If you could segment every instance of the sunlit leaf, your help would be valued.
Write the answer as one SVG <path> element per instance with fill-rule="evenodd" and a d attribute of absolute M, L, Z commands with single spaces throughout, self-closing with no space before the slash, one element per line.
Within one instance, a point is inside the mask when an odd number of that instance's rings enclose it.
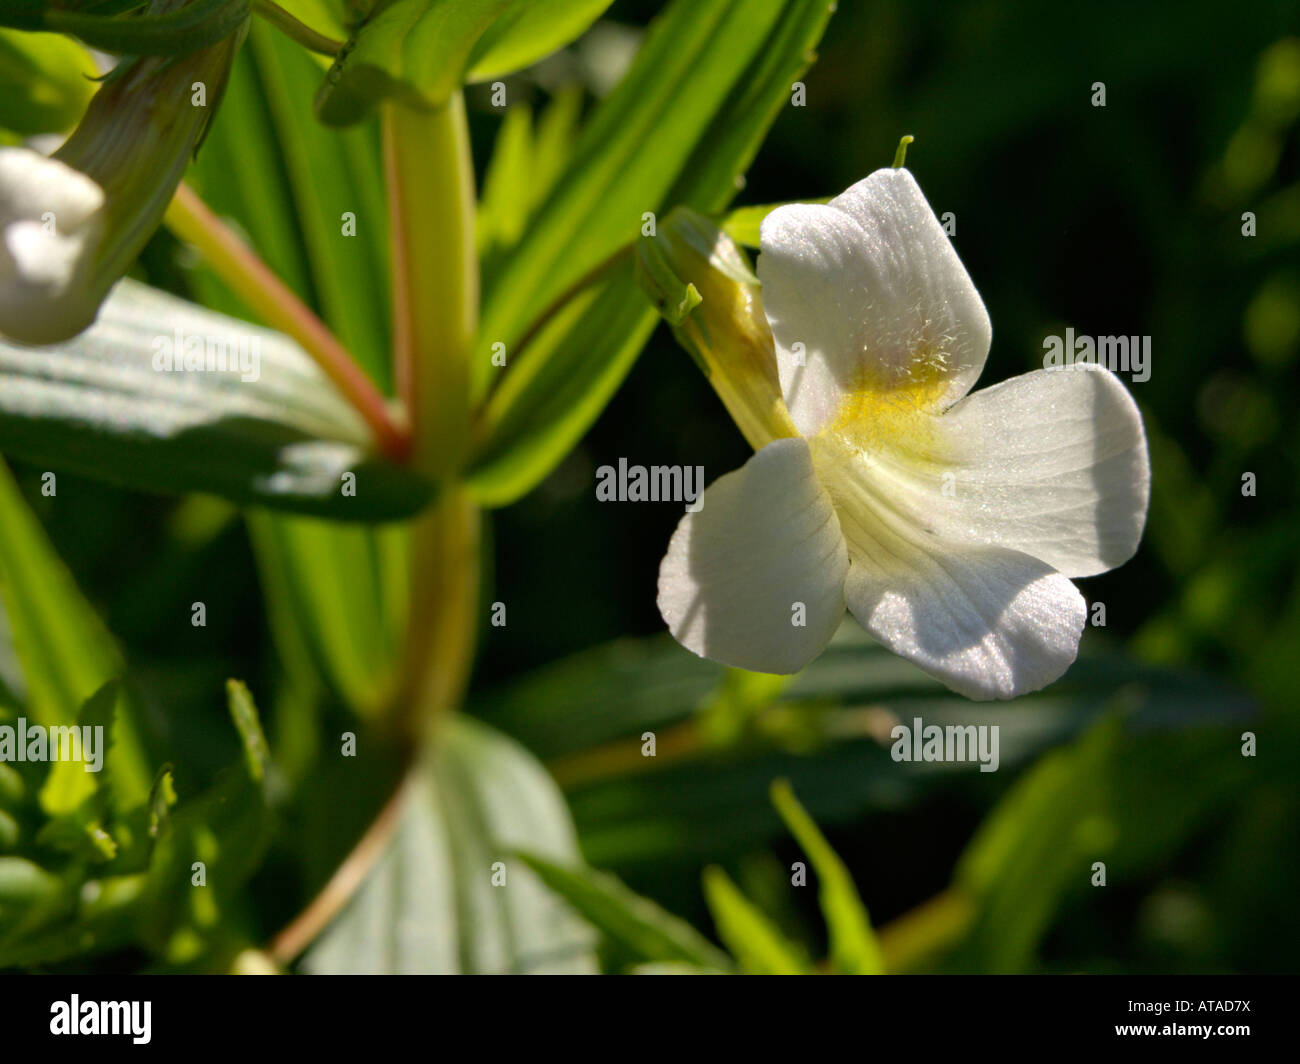
<path fill-rule="evenodd" d="M 831 966 L 835 971 L 845 974 L 883 974 L 884 966 L 879 945 L 872 929 L 869 916 L 848 870 L 821 833 L 816 824 L 797 800 L 787 781 L 776 781 L 771 788 L 772 800 L 783 820 L 808 857 L 818 881 L 819 899 L 829 933 Z"/>
<path fill-rule="evenodd" d="M 652 901 L 633 892 L 614 876 L 583 866 L 566 866 L 523 852 L 521 856 L 549 888 L 561 896 L 614 943 L 635 957 L 648 962 L 688 964 L 714 972 L 731 968 L 730 959 L 684 921 L 665 911 Z"/>
<path fill-rule="evenodd" d="M 504 75 L 534 62 L 581 34 L 608 5 L 609 0 L 377 0 L 329 71 L 317 97 L 317 113 L 327 125 L 346 125 L 368 116 L 380 101 L 392 97 L 418 107 L 439 107 L 465 82 Z"/>
<path fill-rule="evenodd" d="M 419 510 L 430 490 L 409 471 L 372 455 L 368 429 L 310 358 L 284 336 L 218 314 L 128 280 L 121 282 L 101 309 L 97 324 L 70 341 L 40 349 L 0 343 L 0 452 L 146 491 L 211 492 L 237 502 L 363 521 L 405 516 Z M 222 348 L 236 369 L 189 372 L 154 368 L 163 347 L 187 346 L 193 340 L 218 357 Z M 355 475 L 356 494 L 344 495 L 344 474 Z"/>
<path fill-rule="evenodd" d="M 798 946 L 788 940 L 776 927 L 736 886 L 721 868 L 715 866 L 705 869 L 703 880 L 705 896 L 719 936 L 747 974 L 782 975 L 808 973 L 811 969 L 809 962 Z"/>
<path fill-rule="evenodd" d="M 354 897 L 303 959 L 303 969 L 315 973 L 593 972 L 592 931 L 512 853 L 522 847 L 560 863 L 578 861 L 576 839 L 560 794 L 540 766 L 516 744 L 480 724 L 460 717 L 448 723 L 435 753 L 421 761 L 407 781 L 404 810 L 396 833 Z"/>
<path fill-rule="evenodd" d="M 496 20 L 477 42 L 466 77 L 470 81 L 480 81 L 508 74 L 529 66 L 578 37 L 609 7 L 612 0 L 515 0 L 504 14 Z"/>

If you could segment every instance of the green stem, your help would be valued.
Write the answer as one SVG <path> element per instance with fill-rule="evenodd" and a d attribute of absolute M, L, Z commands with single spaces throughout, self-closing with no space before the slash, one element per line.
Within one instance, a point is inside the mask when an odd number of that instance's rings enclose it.
<path fill-rule="evenodd" d="M 469 425 L 470 391 L 469 365 L 478 324 L 479 286 L 475 231 L 475 189 L 463 97 L 459 91 L 442 107 L 428 111 L 389 101 L 382 109 L 384 155 L 388 189 L 392 261 L 395 375 L 412 421 L 415 466 L 436 481 L 445 481 L 460 469 L 465 455 Z"/>
<path fill-rule="evenodd" d="M 449 486 L 442 497 L 412 524 L 411 598 L 396 710 L 396 725 L 410 742 L 419 742 L 462 702 L 468 683 L 475 649 L 479 603 L 481 530 L 479 511 L 464 491 Z"/>
<path fill-rule="evenodd" d="M 269 0 L 252 0 L 252 9 L 255 14 L 261 17 L 308 50 L 324 55 L 333 57 L 344 47 L 344 43 L 325 36 L 299 20 L 290 13 Z"/>
<path fill-rule="evenodd" d="M 383 106 L 381 115 L 389 210 L 393 300 L 394 375 L 412 421 L 413 464 L 441 487 L 438 502 L 412 525 L 411 598 L 397 709 L 406 734 L 414 740 L 461 702 L 472 662 L 479 582 L 479 512 L 454 482 L 467 452 L 470 417 L 470 362 L 478 326 L 479 290 L 473 171 L 463 97 L 459 91 L 443 107 L 424 111 L 393 100 Z"/>

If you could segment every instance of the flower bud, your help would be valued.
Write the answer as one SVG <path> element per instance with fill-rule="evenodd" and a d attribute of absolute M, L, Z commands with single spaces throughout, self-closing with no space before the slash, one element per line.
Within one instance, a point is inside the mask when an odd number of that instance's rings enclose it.
<path fill-rule="evenodd" d="M 49 344 L 70 338 L 90 325 L 110 288 L 132 263 L 158 225 L 220 99 L 247 25 L 246 20 L 235 33 L 183 57 L 155 56 L 122 60 L 92 99 L 79 126 L 49 160 L 26 148 L 0 149 L 0 334 L 22 343 Z M 183 7 L 182 0 L 153 0 L 151 14 Z"/>
<path fill-rule="evenodd" d="M 93 320 L 99 301 L 88 294 L 92 259 L 102 237 L 104 194 L 99 185 L 75 169 L 25 148 L 0 148 L 0 334 L 25 343 L 52 343 L 77 333 Z"/>
<path fill-rule="evenodd" d="M 694 357 L 748 442 L 757 450 L 773 440 L 798 435 L 782 398 L 772 334 L 762 308 L 760 285 L 745 256 L 731 238 L 701 214 L 679 206 L 662 221 L 655 236 L 642 238 L 638 243 L 637 272 L 642 286 L 672 329 L 678 341 Z"/>

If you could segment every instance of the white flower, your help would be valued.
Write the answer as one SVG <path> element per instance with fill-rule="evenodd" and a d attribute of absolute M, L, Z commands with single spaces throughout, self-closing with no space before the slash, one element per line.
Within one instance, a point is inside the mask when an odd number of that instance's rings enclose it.
<path fill-rule="evenodd" d="M 1055 681 L 1075 658 L 1085 617 L 1085 600 L 1068 578 L 1097 574 L 1121 564 L 1135 552 L 1146 516 L 1150 471 L 1138 408 L 1114 375 L 1092 366 L 1054 374 L 1039 370 L 967 396 L 985 362 L 992 335 L 986 310 L 940 224 L 907 169 L 877 171 L 826 205 L 791 205 L 774 210 L 763 222 L 758 267 L 764 310 L 773 331 L 781 391 L 799 436 L 769 441 L 739 470 L 721 477 L 705 491 L 702 511 L 684 516 L 671 541 L 659 573 L 659 609 L 676 639 L 699 655 L 756 672 L 791 673 L 821 653 L 848 610 L 872 636 L 960 693 L 978 699 L 1013 697 Z"/>
<path fill-rule="evenodd" d="M 99 300 L 90 293 L 90 277 L 103 230 L 104 191 L 92 179 L 63 163 L 26 148 L 0 148 L 0 334 L 23 343 L 40 344 L 55 342 L 81 330 L 93 322 Z"/>

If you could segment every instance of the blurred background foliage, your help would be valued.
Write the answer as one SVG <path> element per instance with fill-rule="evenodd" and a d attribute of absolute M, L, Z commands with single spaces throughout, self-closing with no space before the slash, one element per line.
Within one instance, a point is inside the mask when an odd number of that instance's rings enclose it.
<path fill-rule="evenodd" d="M 752 971 L 797 967 L 836 951 L 836 920 L 819 914 L 816 889 L 791 889 L 791 865 L 813 853 L 769 800 L 772 781 L 785 778 L 841 858 L 872 916 L 887 970 L 1292 970 L 1300 936 L 1300 709 L 1295 680 L 1300 638 L 1300 474 L 1295 410 L 1300 381 L 1300 20 L 1294 3 L 1064 4 L 841 2 L 806 79 L 806 107 L 783 107 L 735 202 L 757 204 L 835 194 L 891 159 L 900 134 L 916 136 L 907 160 L 935 210 L 956 215 L 956 245 L 995 323 L 984 385 L 1040 366 L 1045 335 L 1151 335 L 1151 379 L 1129 385 L 1146 418 L 1154 477 L 1149 525 L 1140 553 L 1120 570 L 1082 582 L 1089 602 L 1105 604 L 1106 627 L 1087 630 L 1080 661 L 1057 686 L 1007 705 L 967 704 L 846 628 L 829 653 L 788 684 L 726 671 L 690 656 L 665 636 L 654 603 L 657 566 L 680 513 L 675 505 L 597 504 L 594 470 L 605 463 L 703 464 L 709 481 L 744 462 L 748 449 L 692 362 L 660 327 L 596 425 L 548 478 L 515 505 L 492 513 L 480 652 L 468 710 L 536 755 L 563 791 L 586 862 L 615 876 L 566 893 L 601 930 L 599 960 L 611 971 L 646 962 L 724 966 L 711 938 Z M 228 919 L 239 928 L 223 948 L 265 941 L 300 909 L 381 805 L 388 782 L 380 773 L 363 785 L 314 760 L 316 747 L 354 720 L 323 689 L 361 706 L 400 624 L 382 593 L 349 625 L 358 558 L 377 570 L 393 531 L 332 533 L 313 521 L 256 515 L 247 525 L 223 502 L 135 495 L 60 473 L 58 496 L 42 497 L 38 468 L 15 465 L 21 493 L 130 664 L 133 690 L 164 735 L 164 757 L 207 784 L 247 748 L 247 730 L 230 726 L 224 679 L 241 676 L 258 696 L 273 751 L 302 791 Z M 321 312 L 383 386 L 387 252 L 380 227 L 363 228 L 353 256 L 333 273 L 317 266 L 338 206 L 382 216 L 375 126 L 331 133 L 302 118 L 322 68 L 261 26 L 255 27 L 191 179 L 213 206 L 251 235 L 264 258 Z M 467 94 L 485 215 L 480 241 L 488 278 L 505 262 L 538 193 L 496 183 L 486 161 L 523 138 L 562 158 L 575 127 L 626 68 L 657 3 L 617 0 L 592 31 L 560 54 L 509 80 L 505 117 L 482 85 Z M 888 756 L 890 726 L 912 720 L 1001 725 L 1001 769 L 896 764 Z M 141 257 L 140 279 L 236 313 L 239 305 L 164 231 Z M 455 804 L 458 757 L 477 757 L 473 726 L 465 725 L 422 785 Z M 627 887 L 696 927 L 600 918 Z M 308 596 L 321 620 L 314 644 L 284 620 L 291 596 Z M 319 971 L 358 963 L 336 931 L 304 963 Z M 563 965 L 585 971 L 591 938 L 569 928 Z M 419 945 L 396 937 L 366 963 L 394 968 Z M 423 889 L 396 860 L 381 870 L 393 893 Z M 158 962 L 117 950 L 94 962 L 109 971 Z M 512 920 L 569 920 L 536 898 Z M 505 602 L 509 624 L 491 628 L 486 603 Z M 207 628 L 187 624 L 195 600 L 207 603 Z M 502 780 L 529 778 L 532 767 L 497 765 Z M 182 967 L 191 956 L 173 942 L 164 964 Z M 1242 757 L 1242 732 L 1258 735 L 1258 756 Z M 643 732 L 656 732 L 657 757 L 641 757 Z M 1093 861 L 1107 863 L 1107 886 L 1091 886 Z M 316 206 L 292 201 L 285 189 L 309 189 Z M 513 824 L 514 845 L 542 843 Z M 1243 236 L 1243 211 L 1255 215 L 1256 236 Z M 1097 81 L 1106 86 L 1106 107 L 1091 106 Z"/>

